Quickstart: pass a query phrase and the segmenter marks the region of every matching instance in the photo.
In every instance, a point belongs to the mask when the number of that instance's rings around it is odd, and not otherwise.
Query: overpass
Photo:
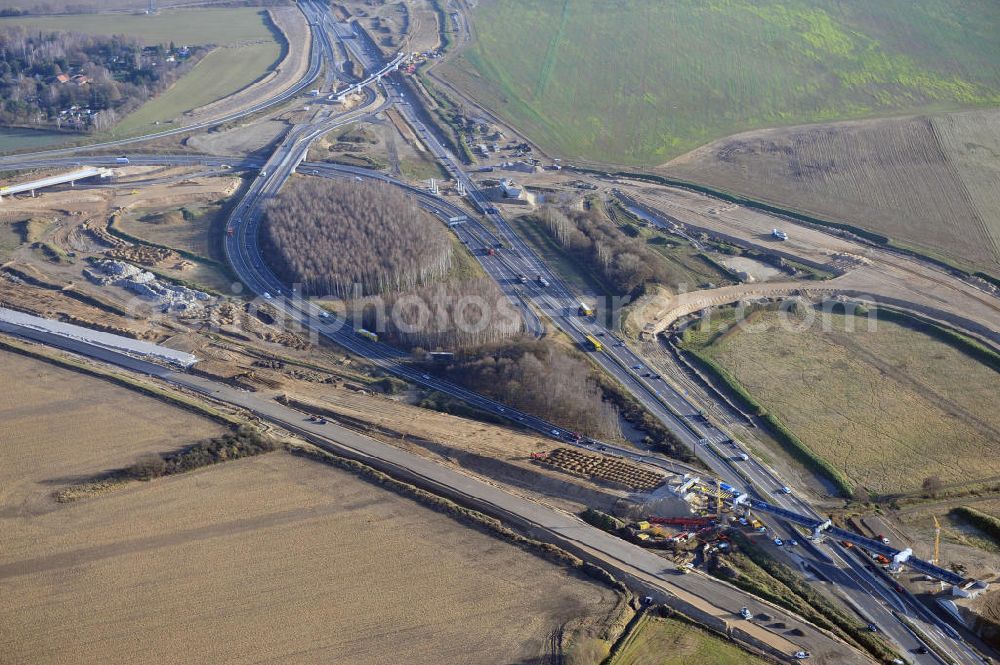
[[[102,178],[112,175],[109,169],[94,167],[85,167],[73,171],[24,183],[13,185],[0,186],[0,200],[4,196],[30,191],[33,197],[35,190],[62,184],[68,183],[72,186],[76,181],[98,176]]]
[[[872,539],[838,527],[829,526],[824,530],[826,534],[836,539],[852,543],[893,560],[903,552],[891,547],[878,540]],[[806,527],[811,530],[822,529],[825,524],[822,520],[807,516],[755,499],[747,499],[744,504],[756,511],[767,513]],[[904,563],[912,569],[939,580],[959,587],[976,582],[929,562],[910,556]]]

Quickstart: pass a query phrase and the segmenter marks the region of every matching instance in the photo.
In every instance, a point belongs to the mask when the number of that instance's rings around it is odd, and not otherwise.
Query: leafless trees
[[[609,438],[620,436],[617,408],[602,399],[602,391],[591,376],[591,368],[587,361],[578,355],[569,352],[550,341],[523,340],[513,344],[489,346],[466,355],[446,371],[452,378],[472,389],[495,398],[515,408],[534,414],[590,436]]]
[[[452,266],[452,243],[447,231],[411,198],[396,188],[383,183],[363,183],[320,180],[294,180],[267,206],[261,236],[265,255],[279,276],[287,282],[300,284],[308,295],[331,296],[347,299],[356,296],[354,285],[358,284],[362,295],[410,289],[446,274]]]
[[[640,240],[627,236],[594,208],[584,212],[570,210],[562,211],[553,207],[546,207],[540,211],[539,218],[547,231],[565,248],[572,254],[591,263],[620,293],[636,293],[648,280],[668,285],[673,280],[661,257]]]
[[[450,282],[423,286],[413,290],[375,299],[364,304],[358,303],[354,310],[363,312],[361,318],[366,329],[377,331],[388,340],[401,346],[452,350],[491,343],[519,335],[523,332],[523,323],[518,310],[514,308],[492,280],[485,277],[461,282]]]

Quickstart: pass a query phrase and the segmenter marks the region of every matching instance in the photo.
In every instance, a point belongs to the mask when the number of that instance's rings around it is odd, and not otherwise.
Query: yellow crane
[[[940,561],[939,556],[941,527],[938,518],[934,514],[933,518],[935,526],[934,546],[932,563],[935,565],[940,565]]]

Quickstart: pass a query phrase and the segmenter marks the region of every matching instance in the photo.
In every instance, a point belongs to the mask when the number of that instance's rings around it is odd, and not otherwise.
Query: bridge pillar
[[[831,519],[826,521],[816,526],[813,531],[811,538],[814,541],[819,541],[822,537],[822,533],[832,525]]]

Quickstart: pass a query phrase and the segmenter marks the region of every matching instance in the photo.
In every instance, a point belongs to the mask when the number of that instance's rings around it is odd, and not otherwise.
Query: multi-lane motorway
[[[724,430],[700,417],[701,408],[670,380],[651,376],[645,361],[596,320],[577,317],[578,297],[537,257],[479,191],[457,160],[424,124],[397,81],[389,74],[401,58],[382,64],[364,39],[344,39],[327,10],[317,2],[302,2],[300,6],[314,28],[309,75],[289,91],[234,116],[241,116],[290,99],[308,86],[325,64],[328,74],[336,68],[337,59],[331,34],[364,65],[368,76],[357,84],[365,99],[352,111],[337,116],[326,106],[308,122],[293,127],[265,164],[253,159],[206,158],[187,156],[131,156],[132,163],[187,164],[195,160],[206,165],[261,169],[230,220],[234,232],[226,239],[226,251],[233,268],[246,287],[287,315],[289,324],[304,326],[408,380],[456,396],[477,407],[575,445],[600,445],[609,451],[681,472],[688,470],[656,454],[644,454],[586,440],[579,441],[559,427],[412,368],[405,363],[406,355],[396,349],[360,338],[339,319],[321,316],[319,308],[297,297],[266,268],[257,241],[263,203],[275,195],[297,167],[320,176],[390,179],[383,175],[347,167],[302,163],[312,142],[326,132],[394,105],[453,179],[465,187],[470,205],[482,213],[482,220],[464,208],[412,188],[424,207],[444,219],[466,215],[469,221],[453,227],[514,306],[521,311],[529,330],[541,330],[540,314],[582,346],[588,334],[604,341],[605,352],[592,354],[592,359],[608,372],[685,443],[713,473],[734,486],[753,489],[776,506],[805,516],[820,517],[805,499],[779,490],[784,484],[774,471],[756,459]],[[791,555],[833,583],[865,621],[874,622],[916,662],[944,662],[934,654],[916,654],[921,642],[896,618],[895,613],[909,615],[936,644],[958,662],[975,663],[980,661],[962,642],[949,636],[940,621],[909,595],[898,593],[891,584],[833,541],[818,546],[807,543],[795,528],[778,520],[773,532],[786,540],[798,537],[804,545]],[[72,158],[56,158],[74,151],[67,149],[0,159],[18,168],[72,162]],[[101,144],[105,147],[201,128],[196,124],[140,138]],[[103,160],[87,158],[88,164],[100,164]],[[204,126],[233,119],[228,117]]]
[[[670,383],[647,372],[646,362],[595,319],[581,319],[577,314],[578,297],[540,260],[481,193],[457,160],[425,125],[397,81],[390,77],[381,80],[386,98],[418,132],[418,136],[456,182],[461,182],[473,207],[483,213],[486,225],[474,217],[452,228],[463,239],[507,296],[524,310],[527,302],[583,347],[587,334],[605,340],[605,352],[593,354],[593,359],[674,432],[717,475],[730,484],[764,493],[763,497],[780,508],[822,520],[805,500],[781,489],[785,484],[767,467],[718,426],[701,418],[701,409]],[[915,654],[922,644],[893,614],[909,614],[939,646],[957,660],[977,661],[961,644],[951,645],[942,623],[912,598],[897,592],[892,583],[873,572],[833,540],[821,546],[805,545],[794,555],[841,589],[866,622],[875,623],[894,641],[918,660],[939,661],[935,654]],[[359,338],[335,320],[336,330],[328,330],[318,311],[306,303],[284,301],[279,305],[302,325],[316,327],[339,344],[365,356],[397,375],[469,401],[474,405],[560,439],[574,441],[570,432],[405,366],[398,351]],[[256,224],[252,222],[230,241],[237,272],[257,294],[290,295],[285,287],[267,269],[257,246]],[[364,40],[350,39],[344,45],[371,72],[379,65]],[[285,169],[274,172],[268,171],[261,192],[276,192],[291,170]],[[466,214],[463,208],[442,202],[424,205],[445,219]],[[778,520],[773,532],[784,540],[804,539],[794,527]],[[278,164],[290,163],[295,152],[278,149]],[[538,323],[534,311],[525,317],[530,328]],[[371,174],[357,170],[354,177],[366,177]],[[517,278],[522,275],[529,277],[525,284]],[[313,167],[319,175],[330,172]],[[658,462],[657,456],[644,455]]]

